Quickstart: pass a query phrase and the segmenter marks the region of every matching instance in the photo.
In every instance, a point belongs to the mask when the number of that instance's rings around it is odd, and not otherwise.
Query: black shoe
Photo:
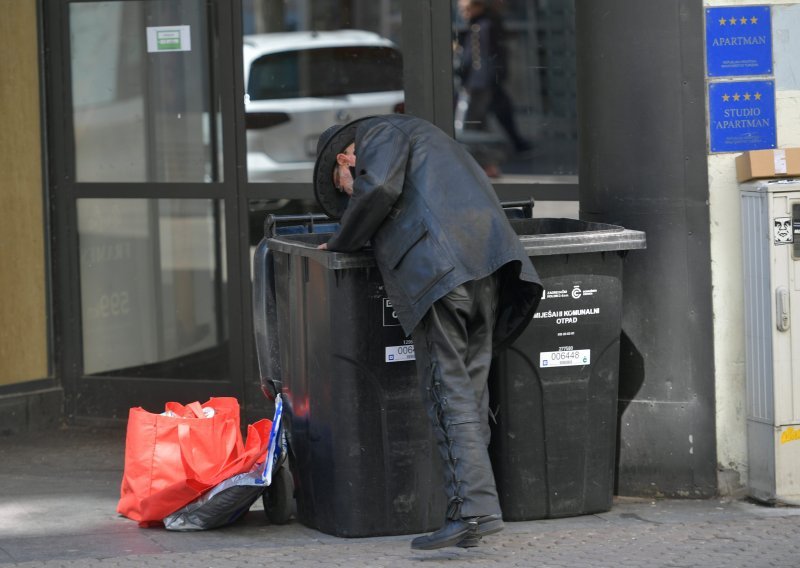
[[[487,515],[483,516],[464,519],[468,521],[473,520],[477,522],[476,535],[479,536],[486,536],[500,532],[504,529],[504,523],[500,515]]]
[[[457,547],[464,548],[471,548],[480,546],[481,537],[476,535],[468,535],[456,544]]]
[[[447,520],[441,528],[431,534],[418,537],[413,539],[411,543],[411,548],[417,550],[431,550],[455,545],[461,541],[466,537],[473,535],[477,529],[478,525],[477,521],[473,520]]]
[[[465,537],[457,543],[457,547],[465,548],[478,547],[481,537],[497,533],[504,529],[504,523],[500,515],[487,515],[479,517],[472,517],[465,520],[473,520],[477,522],[477,526],[474,533]]]

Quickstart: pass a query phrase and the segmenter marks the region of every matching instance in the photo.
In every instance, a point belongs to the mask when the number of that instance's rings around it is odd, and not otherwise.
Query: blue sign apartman
[[[709,84],[709,110],[710,148],[711,152],[729,152],[776,148],[775,103],[775,88],[773,80],[763,81],[741,81],[715,82]]]
[[[717,77],[751,75],[771,75],[773,71],[772,50],[771,16],[769,6],[741,6],[739,7],[718,7],[706,9],[706,37],[707,73],[709,77]]]

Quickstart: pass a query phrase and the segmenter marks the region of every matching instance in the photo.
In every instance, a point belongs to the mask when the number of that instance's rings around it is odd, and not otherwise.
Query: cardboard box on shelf
[[[783,148],[781,149],[753,150],[737,156],[735,160],[736,164],[737,180],[741,182],[761,178],[776,178],[800,176],[800,148]]]

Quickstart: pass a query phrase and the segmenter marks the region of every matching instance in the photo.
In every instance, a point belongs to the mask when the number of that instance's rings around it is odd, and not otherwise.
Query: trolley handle
[[[276,237],[278,224],[295,223],[300,223],[304,225],[309,233],[314,233],[313,227],[315,223],[326,221],[331,221],[331,219],[323,214],[308,213],[304,214],[280,215],[270,214],[265,218],[264,231],[265,236],[270,237]]]

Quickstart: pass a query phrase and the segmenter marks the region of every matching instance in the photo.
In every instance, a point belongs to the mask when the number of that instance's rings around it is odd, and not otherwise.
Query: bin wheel
[[[293,490],[293,482],[289,467],[285,464],[278,468],[271,484],[262,495],[262,498],[265,514],[270,523],[278,525],[286,524],[289,520],[292,512]]]

